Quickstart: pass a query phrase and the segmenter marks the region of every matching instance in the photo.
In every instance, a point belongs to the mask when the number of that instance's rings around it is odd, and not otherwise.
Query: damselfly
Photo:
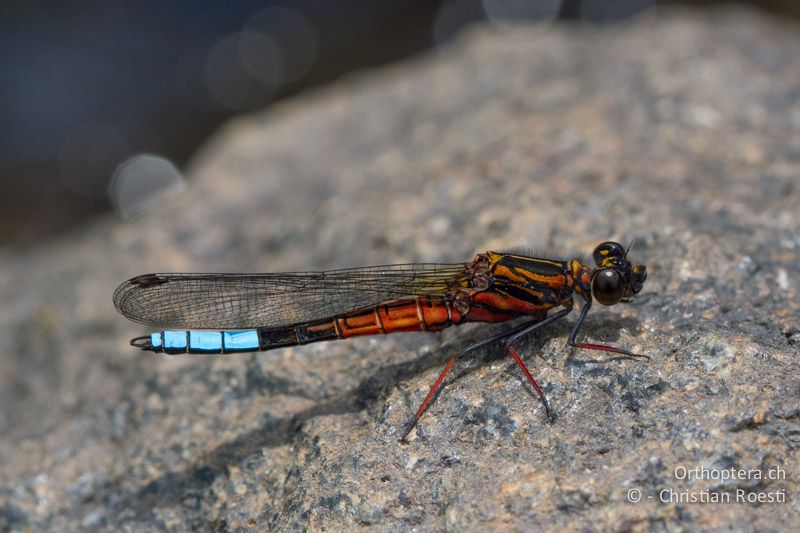
[[[628,251],[617,242],[604,242],[593,250],[594,268],[577,260],[555,260],[508,253],[488,252],[476,255],[472,262],[451,264],[405,264],[310,272],[251,274],[150,274],[138,276],[118,286],[113,298],[117,310],[131,320],[167,330],[132,339],[130,344],[141,349],[170,354],[251,352],[359,336],[400,332],[435,331],[467,322],[497,323],[527,317],[522,324],[478,342],[450,359],[416,412],[403,437],[404,441],[431,402],[456,360],[491,343],[501,341],[542,401],[548,418],[553,416],[541,388],[526,367],[513,344],[522,337],[571,313],[576,293],[582,300],[581,310],[568,338],[568,346],[610,352],[632,357],[647,357],[613,346],[575,341],[594,299],[605,306],[628,301],[641,290],[647,276],[645,266],[628,262]]]

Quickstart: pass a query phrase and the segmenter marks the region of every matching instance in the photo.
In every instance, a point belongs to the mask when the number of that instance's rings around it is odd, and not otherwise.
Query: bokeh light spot
[[[148,154],[137,154],[120,164],[115,171],[109,187],[108,192],[116,213],[123,219],[128,220],[151,210],[166,201],[176,196],[185,189],[185,183],[182,174],[171,161],[159,156]]]
[[[318,49],[318,38],[317,31],[304,15],[297,11],[289,8],[273,6],[263,9],[251,17],[244,26],[244,32],[265,35],[278,45],[283,57],[283,83],[290,83],[298,81],[304,77],[312,67],[317,59]],[[261,79],[260,75],[253,73],[257,78]]]
[[[239,33],[239,54],[241,63],[248,74],[268,87],[272,87],[277,91],[284,81],[284,56],[283,51],[279,43],[267,33],[246,30]]]
[[[238,32],[222,38],[215,43],[208,52],[204,66],[203,76],[206,87],[211,97],[219,104],[224,107],[235,110],[245,109],[253,104],[255,79],[246,71],[241,61],[240,46],[240,36]]]

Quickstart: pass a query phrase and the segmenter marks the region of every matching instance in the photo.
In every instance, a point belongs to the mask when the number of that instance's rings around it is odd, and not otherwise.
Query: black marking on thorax
[[[547,277],[564,275],[569,273],[569,267],[567,262],[546,259],[532,258],[520,256],[506,255],[499,261],[494,266],[492,273],[498,278],[502,270],[498,271],[498,267],[502,267],[509,270],[512,274],[531,281],[529,273],[538,276]],[[507,281],[519,283],[513,279],[508,279]]]

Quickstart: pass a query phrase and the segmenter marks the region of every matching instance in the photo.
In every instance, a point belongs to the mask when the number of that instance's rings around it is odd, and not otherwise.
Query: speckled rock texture
[[[603,29],[572,26],[478,27],[430,55],[350,78],[231,123],[198,154],[191,167],[189,191],[144,219],[127,224],[108,217],[55,242],[0,253],[0,530],[380,530],[384,531],[503,530],[792,530],[800,521],[800,38],[797,26],[747,10],[703,12],[674,11]],[[606,354],[566,349],[571,317],[518,345],[556,412],[552,424],[517,368],[499,349],[480,352],[459,365],[407,444],[398,443],[400,432],[449,357],[494,330],[485,326],[452,328],[440,334],[404,334],[319,344],[258,354],[172,357],[135,351],[126,341],[147,331],[116,314],[110,300],[115,285],[134,275],[154,271],[282,271],[416,261],[463,261],[477,252],[524,245],[586,255],[607,238],[632,243],[631,257],[649,267],[650,279],[634,305],[592,309],[583,336],[647,353],[651,361],[618,360]]]

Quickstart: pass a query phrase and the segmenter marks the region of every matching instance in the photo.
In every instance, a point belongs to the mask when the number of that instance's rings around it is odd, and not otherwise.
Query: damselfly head
[[[618,243],[609,241],[598,245],[594,251],[593,257],[597,266],[592,275],[591,286],[592,294],[597,301],[604,305],[613,305],[621,301],[628,301],[641,290],[647,276],[646,267],[643,265],[633,264],[627,260],[627,250]]]

